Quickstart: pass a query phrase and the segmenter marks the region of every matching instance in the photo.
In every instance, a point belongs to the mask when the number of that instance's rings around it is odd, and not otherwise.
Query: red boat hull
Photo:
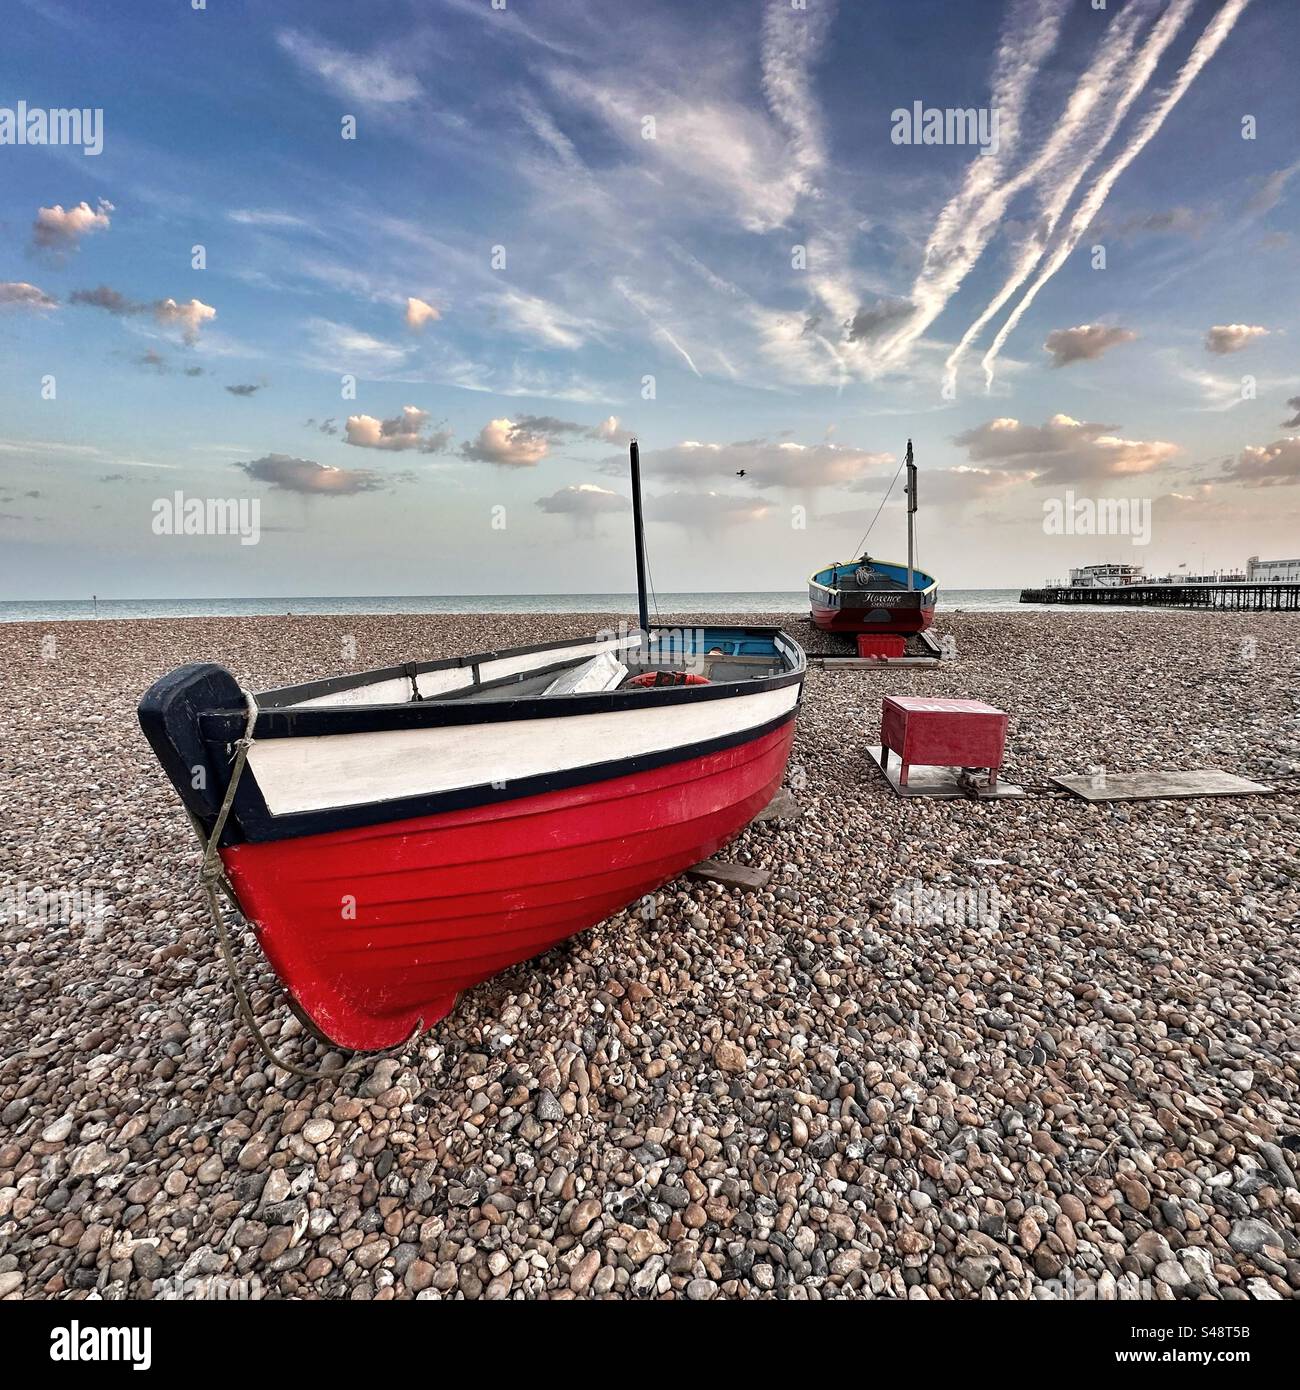
[[[286,840],[233,845],[221,851],[227,872],[269,960],[296,1002],[320,1032],[342,1048],[367,1051],[392,1046],[449,1013],[458,993],[598,923],[714,853],[764,807],[780,786],[794,733],[794,719],[746,743],[644,772],[498,804]]]
[[[844,634],[866,633],[913,634],[930,627],[934,619],[935,607],[903,608],[886,610],[876,609],[828,607],[811,604],[811,619],[819,629]]]

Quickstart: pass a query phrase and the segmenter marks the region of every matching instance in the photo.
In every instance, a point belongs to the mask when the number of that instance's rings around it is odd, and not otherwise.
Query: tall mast
[[[914,587],[914,517],[917,507],[917,470],[913,460],[913,452],[912,441],[908,438],[906,459],[907,481],[906,487],[907,507],[907,543],[908,547],[907,568],[908,579],[907,587],[910,592]]]
[[[639,442],[634,438],[630,443],[630,464],[636,559],[639,626],[642,632],[649,634],[649,619],[647,599],[645,563],[644,529],[640,480]]]

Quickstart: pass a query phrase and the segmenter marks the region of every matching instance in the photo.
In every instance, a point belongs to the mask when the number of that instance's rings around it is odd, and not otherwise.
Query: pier
[[[1124,606],[1129,607],[1167,607],[1187,609],[1214,609],[1240,611],[1300,611],[1300,583],[1265,583],[1231,582],[1200,584],[1133,584],[1117,586],[1058,586],[1021,590],[1019,601],[1023,603]]]

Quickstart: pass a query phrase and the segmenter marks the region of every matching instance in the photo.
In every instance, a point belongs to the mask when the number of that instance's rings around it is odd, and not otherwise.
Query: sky
[[[811,570],[862,553],[898,560],[906,548],[900,485],[884,498],[911,438],[919,467],[918,562],[948,588],[1034,585],[1092,561],[1131,561],[1156,574],[1300,554],[1300,311],[1299,7],[1287,0],[840,0],[645,0],[244,1],[7,0],[0,66],[0,599],[606,592],[634,586],[626,443],[640,439],[651,572],[657,591],[800,589]],[[81,144],[19,143],[20,105],[91,111]],[[1127,534],[1087,535],[1089,509],[1105,498],[1126,502]],[[256,533],[223,534],[215,501],[243,503]],[[206,530],[188,535],[175,519],[198,500]]]

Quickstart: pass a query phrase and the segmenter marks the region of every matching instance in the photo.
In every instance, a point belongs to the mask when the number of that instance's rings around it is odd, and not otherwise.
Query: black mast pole
[[[917,470],[913,458],[912,440],[908,439],[906,457],[907,482],[906,487],[907,509],[907,541],[908,547],[907,570],[908,578],[907,587],[910,592],[914,587],[914,515],[917,509]]]
[[[639,625],[642,632],[649,634],[649,618],[647,598],[645,563],[644,528],[640,480],[640,465],[638,441],[634,438],[630,444],[630,461],[637,576],[637,590]]]

